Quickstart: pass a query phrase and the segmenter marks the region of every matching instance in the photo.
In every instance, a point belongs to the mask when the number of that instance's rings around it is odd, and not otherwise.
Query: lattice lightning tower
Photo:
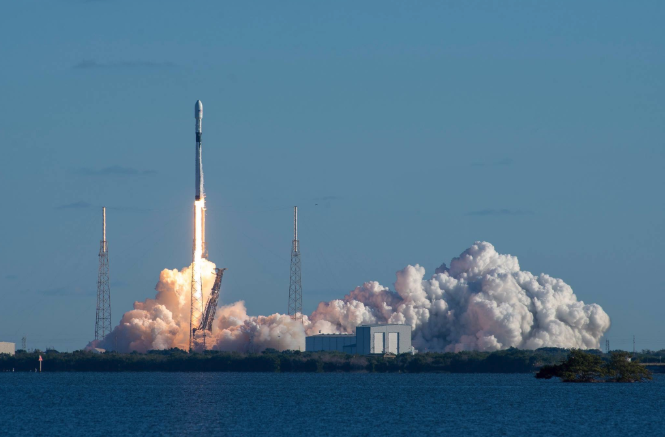
[[[301,273],[301,263],[298,237],[297,232],[298,228],[297,221],[297,205],[294,208],[294,237],[292,246],[290,270],[290,279],[289,294],[288,313],[292,319],[302,322],[302,296]]]
[[[103,238],[100,243],[98,280],[97,285],[97,302],[96,313],[95,336],[95,340],[103,340],[111,331],[111,302],[110,293],[109,270],[108,247],[106,239],[106,210],[103,206]]]

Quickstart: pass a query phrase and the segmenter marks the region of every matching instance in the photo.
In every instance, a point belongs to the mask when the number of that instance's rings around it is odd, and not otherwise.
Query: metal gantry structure
[[[214,284],[212,288],[210,296],[204,310],[200,325],[199,324],[198,330],[203,330],[204,334],[204,351],[206,348],[206,342],[207,332],[212,332],[212,325],[216,312],[223,275],[226,268],[221,269],[215,269],[216,272],[216,276]]]
[[[297,206],[294,206],[294,238],[292,244],[290,270],[290,281],[289,292],[288,313],[292,319],[302,322],[302,295],[301,272],[301,262],[298,235]]]
[[[110,292],[109,269],[108,246],[106,238],[106,210],[103,206],[103,237],[100,243],[99,260],[99,266],[97,286],[97,303],[96,312],[95,335],[95,340],[103,340],[111,331],[111,299]]]

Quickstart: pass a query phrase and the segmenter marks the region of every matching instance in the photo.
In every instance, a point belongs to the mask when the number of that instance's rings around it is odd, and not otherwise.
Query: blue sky
[[[102,204],[108,207],[113,325],[134,301],[151,297],[161,268],[182,268],[191,261],[194,136],[193,102],[204,101],[204,166],[208,207],[208,241],[211,260],[229,269],[224,279],[223,302],[244,299],[252,315],[287,311],[292,205],[299,205],[305,312],[311,312],[319,301],[336,298],[370,279],[392,286],[396,270],[418,262],[430,272],[481,239],[519,258],[522,269],[560,277],[570,284],[580,299],[601,304],[613,321],[608,336],[613,347],[631,348],[634,334],[639,348],[665,348],[662,317],[665,302],[663,273],[665,160],[665,56],[664,3],[659,1],[517,2],[280,2],[72,1],[50,2],[26,1],[5,3],[0,18],[0,75],[1,213],[0,288],[0,340],[19,342],[25,334],[29,347],[81,348],[94,336],[95,294]]]

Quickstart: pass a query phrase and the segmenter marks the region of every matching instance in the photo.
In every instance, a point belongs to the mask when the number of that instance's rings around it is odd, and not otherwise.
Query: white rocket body
[[[196,133],[196,154],[195,185],[195,200],[200,200],[204,195],[204,186],[202,164],[202,144],[201,140],[202,134],[202,119],[203,115],[202,102],[198,99],[195,105]]]
[[[195,201],[201,204],[196,207],[201,207],[200,222],[195,225],[201,227],[202,247],[203,251],[202,255],[203,259],[208,257],[205,236],[205,214],[206,214],[204,202],[200,202],[205,198],[204,187],[204,182],[202,164],[202,124],[203,110],[201,101],[197,100],[195,104],[195,114],[196,126],[195,124],[196,138],[195,165]]]

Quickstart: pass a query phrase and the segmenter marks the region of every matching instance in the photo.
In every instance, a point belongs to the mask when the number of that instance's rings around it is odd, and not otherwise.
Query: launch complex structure
[[[205,237],[205,215],[206,211],[202,157],[202,128],[203,108],[201,100],[197,100],[195,104],[195,136],[196,140],[195,155],[195,185],[193,258],[192,265],[189,343],[189,352],[195,351],[202,338],[204,351],[206,347],[206,337],[212,330],[222,280],[225,269],[215,269],[216,277],[209,296],[205,305],[202,287],[202,260],[207,259],[208,255]],[[294,207],[294,238],[292,243],[288,313],[293,319],[302,323],[302,297],[300,251],[298,236],[297,213],[297,207]]]
[[[202,287],[202,265],[208,254],[205,237],[205,216],[206,210],[202,158],[202,128],[203,108],[201,100],[195,102],[195,181],[193,254],[191,269],[191,287],[189,341],[189,352],[201,347],[206,350],[206,338],[211,331],[217,307],[223,274],[228,269],[215,269],[215,280],[207,299],[204,298]],[[108,246],[106,239],[106,208],[103,206],[103,237],[100,243],[95,334],[95,340],[103,340],[111,331],[110,283],[109,278]],[[288,315],[293,319],[303,323],[300,248],[298,233],[297,205],[294,209],[294,235],[291,251],[291,258]]]
[[[100,242],[98,279],[97,284],[97,302],[96,311],[95,334],[95,340],[103,340],[111,331],[111,302],[110,291],[109,268],[108,247],[106,237],[106,208],[102,207],[103,223],[103,228],[102,239]]]
[[[303,319],[302,308],[302,295],[301,272],[300,247],[298,237],[298,225],[297,206],[294,206],[294,238],[292,244],[291,254],[290,275],[289,293],[288,314],[291,318],[302,323]]]

